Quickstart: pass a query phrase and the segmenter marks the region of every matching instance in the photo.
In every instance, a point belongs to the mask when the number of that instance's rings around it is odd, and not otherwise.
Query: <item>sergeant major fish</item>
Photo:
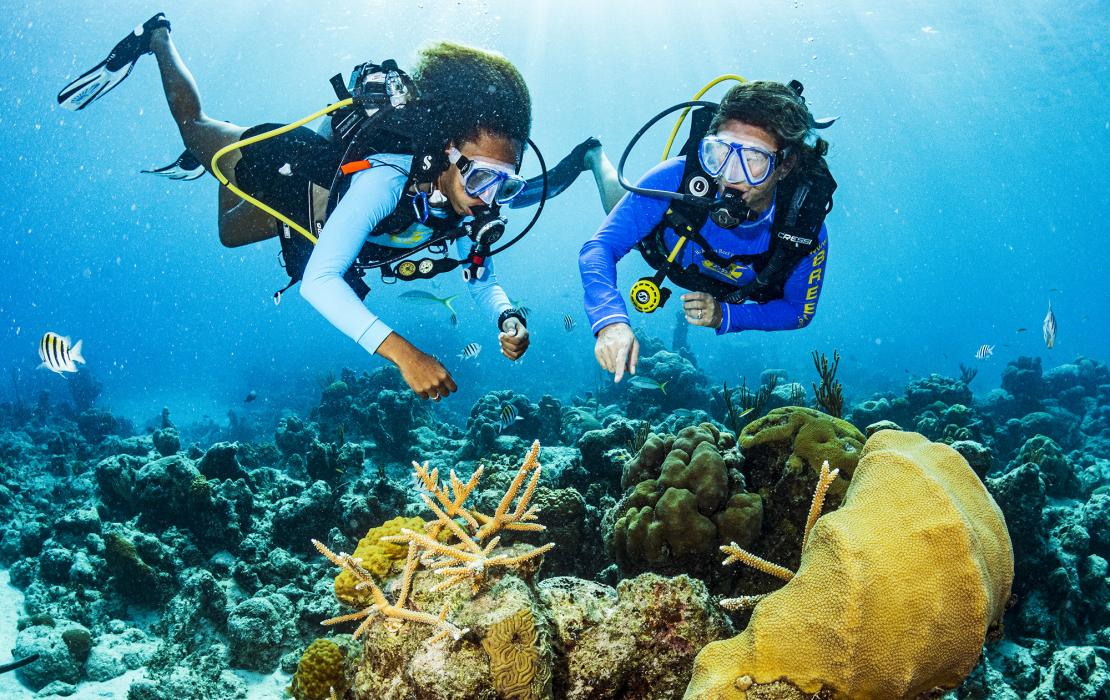
[[[517,415],[515,407],[511,404],[505,403],[501,409],[499,419],[499,432],[502,432],[510,427],[516,422],[523,419]]]
[[[976,359],[981,360],[987,359],[993,356],[994,345],[982,344],[975,354]]]
[[[459,355],[460,359],[472,359],[477,358],[483,346],[473,341],[465,346]]]
[[[76,362],[84,365],[85,361],[81,353],[82,340],[72,345],[70,338],[60,336],[53,332],[46,332],[40,341],[39,346],[39,356],[42,362],[41,367],[49,369],[58,374],[77,372]]]
[[[575,322],[573,318],[568,314],[564,314],[563,319],[563,324],[566,331],[568,332],[572,331],[575,326]]]

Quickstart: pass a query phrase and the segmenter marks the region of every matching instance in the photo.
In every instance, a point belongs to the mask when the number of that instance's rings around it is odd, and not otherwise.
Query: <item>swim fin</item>
[[[205,169],[196,157],[189,151],[185,150],[173,163],[150,170],[141,170],[145,174],[150,174],[176,180],[188,181],[197,179],[205,174]]]
[[[547,181],[547,200],[556,197],[569,187],[576,179],[581,172],[587,169],[584,158],[587,152],[602,145],[598,139],[590,137],[578,145],[554,167],[548,170]],[[543,193],[543,175],[528,179],[523,190],[509,202],[509,207],[515,209],[527,207],[539,202]]]
[[[57,102],[64,108],[75,111],[83,109],[110,91],[127,77],[135,64],[142,55],[150,52],[150,32],[159,27],[170,28],[170,24],[163,13],[159,13],[136,28],[115,46],[105,59],[70,83],[57,95]]]

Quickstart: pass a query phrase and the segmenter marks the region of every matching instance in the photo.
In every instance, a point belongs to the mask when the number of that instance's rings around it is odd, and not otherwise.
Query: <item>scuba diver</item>
[[[289,284],[274,299],[300,280],[302,296],[330,322],[366,350],[394,362],[408,386],[420,397],[438,400],[458,389],[447,368],[394,331],[361,303],[370,290],[362,278],[366,270],[379,269],[385,283],[429,278],[460,268],[471,297],[495,319],[502,354],[517,361],[530,346],[525,314],[513,307],[494,274],[491,256],[517,242],[535,223],[546,199],[561,193],[587,166],[595,170],[595,181],[611,183],[613,170],[595,138],[583,142],[557,166],[530,181],[518,174],[526,145],[531,144],[543,169],[543,159],[530,141],[531,105],[529,90],[515,66],[495,53],[444,42],[423,49],[411,78],[391,60],[357,66],[346,87],[339,75],[331,80],[340,101],[289,125],[267,124],[246,128],[205,115],[196,83],[174,46],[167,17],[160,12],[119,42],[104,60],[71,82],[57,95],[60,106],[80,111],[116,87],[144,54],[153,53],[158,63],[165,96],[187,150],[173,164],[148,172],[176,179],[194,179],[207,170],[220,180],[218,224],[221,243],[233,247],[278,237]],[[539,204],[531,223],[517,236],[497,247],[506,225],[500,207]],[[321,134],[303,126],[327,114]],[[423,250],[435,257],[410,258]]]
[[[627,371],[635,375],[639,346],[617,283],[616,264],[635,246],[656,273],[634,283],[629,297],[635,310],[649,314],[666,303],[671,291],[661,286],[665,278],[688,292],[681,296],[687,324],[715,329],[718,335],[747,330],[783,330],[803,328],[813,319],[821,290],[827,256],[827,232],[824,224],[836,185],[823,158],[829,145],[813,132],[830,126],[835,119],[814,120],[803,98],[800,82],[746,81],[738,76],[723,76],[704,88],[693,100],[663,111],[642,127],[626,148],[618,168],[619,183],[629,191],[590,240],[581,247],[579,261],[586,311],[596,338],[595,358],[619,382]],[[681,108],[684,116],[692,109],[690,135],[679,157],[667,158],[669,143],[662,161],[633,186],[624,177],[624,165],[633,146],[653,124]],[[719,104],[696,100],[722,79],[739,80]],[[683,119],[671,134],[672,142]]]

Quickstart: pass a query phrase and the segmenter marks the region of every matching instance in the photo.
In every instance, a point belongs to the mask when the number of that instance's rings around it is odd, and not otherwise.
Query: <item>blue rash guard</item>
[[[372,168],[354,174],[349,188],[328,218],[307,264],[300,287],[301,295],[334,326],[373,354],[393,330],[366,307],[343,277],[353,263],[372,230],[395,209],[402,197],[412,156],[383,154],[369,157]],[[495,320],[512,305],[497,281],[491,259],[486,259],[488,273],[484,279],[467,282],[466,286],[476,303],[487,310]],[[402,233],[377,238],[372,242],[399,248],[413,248],[427,241],[434,233],[429,227],[415,224]],[[459,258],[468,255],[467,238],[456,242]]]
[[[617,287],[616,263],[653,230],[663,217],[671,200],[629,193],[614,208],[595,235],[582,246],[579,258],[579,268],[584,290],[584,305],[594,334],[613,323],[630,323],[622,292]],[[785,283],[783,298],[762,303],[722,304],[722,321],[717,335],[745,330],[785,330],[805,327],[813,317],[822,286],[827,255],[827,230],[822,225],[818,247],[798,264]],[[768,250],[774,213],[773,205],[759,220],[747,222],[734,229],[724,229],[708,220],[699,232],[720,257],[759,254]],[[701,247],[689,239],[674,262],[681,267],[696,265],[701,272],[713,278],[741,286],[754,279],[755,273],[750,266],[733,264],[729,270],[723,270],[704,258]],[[686,158],[680,157],[662,162],[647,173],[638,184],[642,188],[676,192],[681,183]],[[664,244],[670,251],[679,238],[669,227],[664,234]]]

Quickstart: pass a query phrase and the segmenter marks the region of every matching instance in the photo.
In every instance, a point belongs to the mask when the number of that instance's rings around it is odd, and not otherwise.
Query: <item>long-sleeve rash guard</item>
[[[383,154],[370,157],[371,168],[354,174],[349,188],[327,220],[307,264],[300,287],[301,295],[334,326],[372,354],[393,330],[369,310],[343,278],[375,226],[395,209],[402,195],[411,163],[411,156]],[[465,283],[473,299],[495,319],[512,305],[498,283],[491,259],[487,259],[488,274],[481,280],[472,280]],[[416,225],[404,232],[387,236],[374,242],[393,247],[412,248],[426,241],[433,233],[428,227]],[[460,259],[469,252],[464,238],[456,243]]]
[[[663,217],[671,200],[629,193],[614,208],[595,235],[582,246],[579,258],[579,268],[584,290],[585,308],[593,334],[614,323],[630,323],[622,294],[617,286],[616,263],[653,230]],[[785,330],[806,327],[814,315],[822,286],[827,255],[827,231],[822,225],[817,248],[797,265],[785,283],[783,298],[763,303],[722,304],[722,321],[717,334],[748,330]],[[708,220],[699,232],[721,258],[762,253],[769,249],[774,211],[773,205],[759,220],[745,223],[734,229],[724,229]],[[750,266],[733,264],[729,270],[720,269],[704,257],[701,247],[689,239],[674,262],[681,266],[696,265],[703,274],[741,286],[754,279],[755,272]],[[685,163],[684,156],[662,162],[647,173],[639,183],[639,187],[675,192],[680,185]],[[670,251],[679,238],[669,227],[664,234],[664,244]]]

